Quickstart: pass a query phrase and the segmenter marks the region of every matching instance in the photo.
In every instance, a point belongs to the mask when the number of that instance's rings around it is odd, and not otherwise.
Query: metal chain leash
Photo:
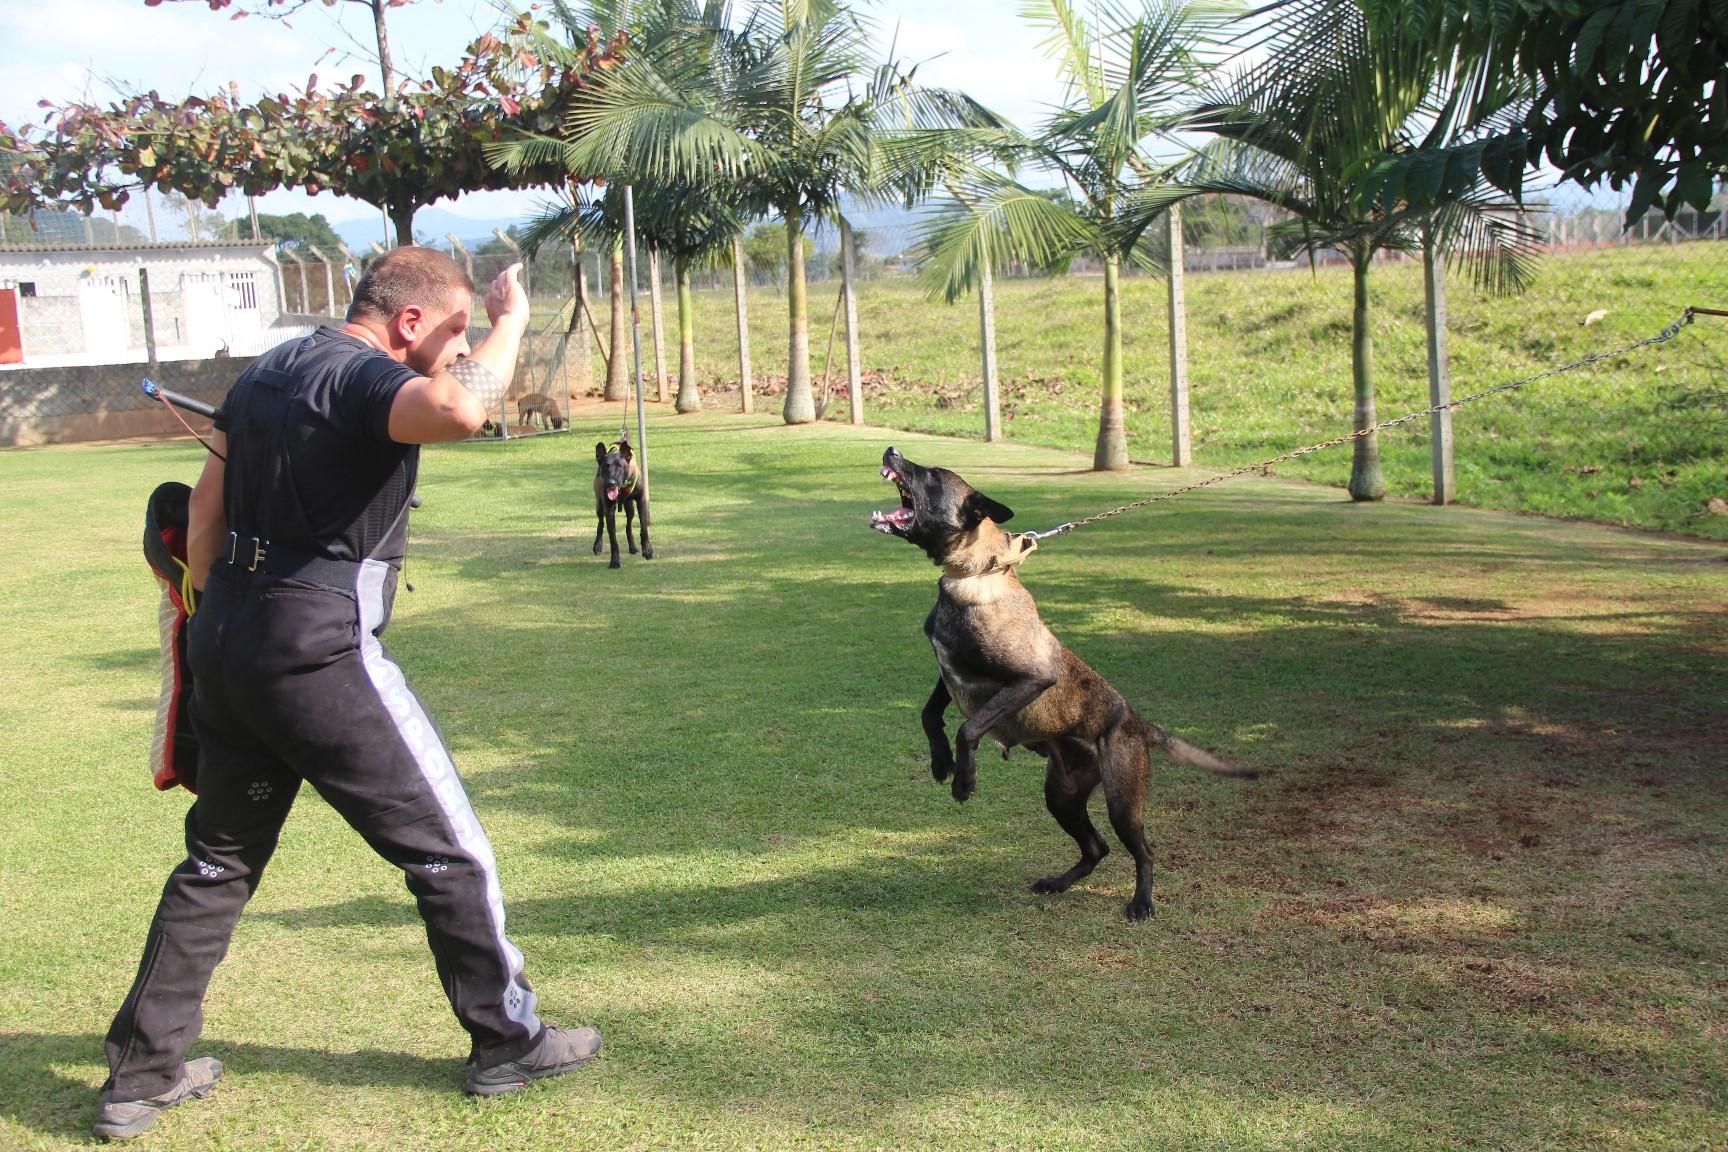
[[[1711,309],[1690,307],[1680,317],[1657,334],[1621,348],[1589,356],[1520,380],[1500,385],[1444,404],[1440,404],[1315,444],[1297,449],[1258,463],[1248,465],[1075,521],[1062,524],[1051,530],[1029,534],[1039,540],[1063,535],[1079,527],[1107,519],[1128,511],[1179,496],[1219,482],[1321,450],[1350,442],[1378,431],[1395,427],[1439,412],[1458,408],[1478,400],[1674,339],[1697,315],[1728,316],[1728,312]]]

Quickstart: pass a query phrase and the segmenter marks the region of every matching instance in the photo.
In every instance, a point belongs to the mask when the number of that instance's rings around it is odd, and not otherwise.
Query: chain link
[[[1455,409],[1484,398],[1521,387],[1554,376],[1674,339],[1696,314],[1722,315],[1715,310],[1689,307],[1680,317],[1656,335],[1615,350],[1592,355],[1520,380],[1504,384],[1443,404],[1437,405],[1321,442],[1294,450],[1258,463],[1248,465],[1075,521],[1062,524],[1051,530],[1030,534],[1040,540],[1063,535],[1079,527],[1105,520],[1131,510],[1169,499],[1242,475],[1311,453],[1350,442],[1378,431],[1395,427],[1442,411]]]

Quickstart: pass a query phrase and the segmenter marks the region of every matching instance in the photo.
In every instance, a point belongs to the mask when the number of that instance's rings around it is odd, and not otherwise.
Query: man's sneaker
[[[541,1041],[527,1053],[515,1060],[487,1067],[472,1067],[462,1087],[467,1094],[486,1096],[508,1093],[526,1086],[530,1081],[563,1075],[584,1066],[598,1054],[602,1045],[602,1035],[594,1028],[563,1029],[547,1026]]]
[[[141,1100],[117,1102],[111,1099],[111,1089],[104,1088],[99,1098],[99,1115],[93,1129],[94,1136],[106,1140],[122,1140],[137,1137],[150,1129],[161,1111],[190,1100],[200,1099],[208,1095],[220,1078],[223,1067],[220,1061],[208,1056],[182,1064],[182,1077],[171,1089],[159,1095]]]

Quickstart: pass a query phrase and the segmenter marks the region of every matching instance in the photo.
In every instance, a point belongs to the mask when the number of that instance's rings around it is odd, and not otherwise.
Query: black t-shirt
[[[305,549],[330,559],[356,561],[370,557],[398,563],[406,547],[406,506],[415,485],[419,446],[394,443],[388,436],[389,412],[400,387],[420,374],[357,338],[325,326],[309,337],[281,345],[259,357],[230,390],[215,425],[227,435],[229,459],[224,499],[229,528],[244,536],[258,534],[263,524],[277,545]],[[263,463],[244,454],[270,451],[238,416],[248,410],[245,389],[259,387],[252,374],[258,368],[273,368],[290,374],[295,381],[282,428],[292,484],[277,485],[265,498],[274,502],[266,517],[239,505],[248,498],[235,483],[237,453],[245,470]],[[302,520],[311,540],[293,540]]]

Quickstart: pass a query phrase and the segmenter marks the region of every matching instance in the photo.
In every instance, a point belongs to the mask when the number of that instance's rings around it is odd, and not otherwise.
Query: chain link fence
[[[253,241],[245,198],[229,197],[214,211],[144,194],[118,212],[86,217],[72,213],[40,213],[32,230],[17,218],[0,220],[0,388],[22,392],[16,369],[176,363],[251,356],[345,314],[364,264],[385,248],[373,241],[358,252],[337,240]],[[501,405],[499,427],[562,425],[581,396],[621,399],[629,384],[628,290],[613,277],[612,254],[551,244],[526,261],[525,281],[534,307],[516,378]],[[1728,235],[1722,196],[1705,212],[1651,213],[1630,230],[1622,227],[1627,196],[1563,185],[1531,196],[1525,211],[1553,254],[1610,247],[1624,249],[1622,267],[1659,266],[1676,246],[1721,243]],[[1208,196],[1184,207],[1184,268],[1189,274],[1226,275],[1249,270],[1306,266],[1310,258],[1281,241],[1278,212],[1253,200]],[[917,311],[943,309],[914,288],[924,209],[852,208],[847,213],[854,240],[854,283],[860,300],[888,291],[917,327]],[[677,369],[676,286],[673,268],[643,250],[638,271],[645,381],[650,398],[669,399]],[[839,328],[840,233],[825,221],[804,236],[813,373],[832,374],[831,328]],[[788,284],[785,225],[771,220],[754,224],[736,244],[748,293],[784,299]],[[488,239],[447,236],[443,245],[475,282],[473,343],[485,336],[484,289],[497,274],[521,256],[506,234]],[[701,332],[698,341],[699,376],[706,387],[736,393],[741,373],[735,332]],[[712,302],[703,315],[710,320],[735,293],[732,254],[692,270],[692,288]],[[773,392],[776,382],[772,308],[759,298],[750,309],[764,320],[759,390]],[[88,401],[50,389],[27,405],[38,416],[76,415]],[[1163,228],[1149,229],[1148,259],[1126,264],[1125,277],[1161,276]],[[976,349],[955,346],[946,375],[979,378]],[[994,270],[998,281],[1044,277],[1037,268],[1012,265]],[[1070,278],[1102,275],[1096,260],[1078,259],[1065,272]],[[867,339],[861,352],[866,366],[881,351],[880,339]],[[614,345],[622,338],[623,361],[614,366]],[[613,293],[624,305],[613,320]],[[1318,264],[1340,259],[1322,251]]]

